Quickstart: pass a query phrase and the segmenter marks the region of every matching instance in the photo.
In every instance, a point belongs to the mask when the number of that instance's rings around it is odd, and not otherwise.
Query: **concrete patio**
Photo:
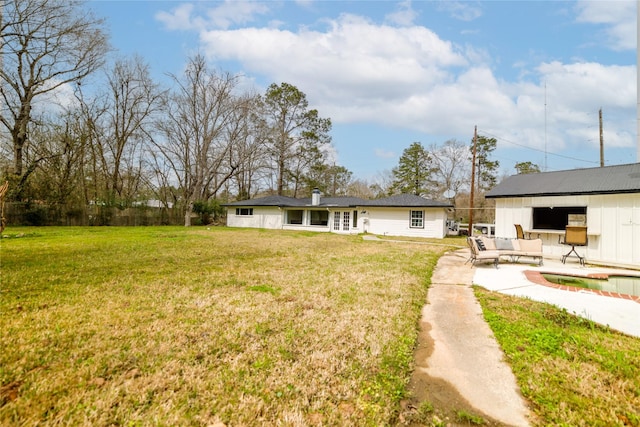
[[[528,264],[524,261],[513,263],[501,261],[498,270],[490,264],[480,264],[472,268],[475,270],[472,283],[490,290],[552,304],[565,309],[569,312],[606,326],[629,335],[640,337],[640,302],[629,299],[601,295],[585,290],[569,291],[534,283],[525,274],[525,270],[572,275],[582,275],[602,273],[612,275],[640,276],[640,271],[588,265],[581,266],[577,259],[569,258],[564,265],[559,259],[545,257],[543,266]]]

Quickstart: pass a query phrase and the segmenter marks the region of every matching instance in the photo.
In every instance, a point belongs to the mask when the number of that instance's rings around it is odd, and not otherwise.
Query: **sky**
[[[529,161],[548,171],[600,166],[600,128],[603,136],[605,166],[639,162],[637,143],[637,1],[320,1],[316,0],[226,1],[92,0],[87,4],[97,16],[105,18],[116,55],[139,55],[148,63],[155,78],[168,84],[167,74],[181,75],[188,58],[201,53],[213,69],[240,75],[244,86],[263,94],[270,84],[290,83],[306,94],[310,108],[317,109],[320,117],[332,119],[331,135],[337,163],[352,171],[355,179],[373,180],[397,166],[403,151],[416,141],[426,148],[452,139],[471,145],[474,133],[498,140],[492,159],[499,161],[501,175],[516,174],[515,163]]]

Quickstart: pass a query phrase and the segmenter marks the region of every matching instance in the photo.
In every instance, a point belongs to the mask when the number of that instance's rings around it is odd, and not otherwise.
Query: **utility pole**
[[[600,151],[600,167],[604,167],[604,151],[603,130],[603,125],[602,108],[600,108],[599,111],[599,129]]]
[[[475,125],[474,130],[472,158],[471,182],[470,189],[470,203],[469,216],[468,235],[473,237],[473,224],[474,202],[475,173],[476,155],[477,131],[477,127]]]

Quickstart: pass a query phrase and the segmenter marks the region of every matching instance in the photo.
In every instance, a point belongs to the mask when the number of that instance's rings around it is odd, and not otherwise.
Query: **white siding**
[[[285,224],[286,218],[285,210],[275,207],[253,207],[253,215],[249,216],[236,215],[235,207],[227,207],[227,226],[234,227],[298,230],[355,234],[366,232],[374,234],[398,236],[434,238],[444,238],[446,234],[446,222],[447,216],[444,208],[399,208],[369,207],[357,209],[351,208],[336,208],[329,211],[328,226],[314,226],[308,225],[308,211],[305,210],[303,224],[296,225]],[[423,228],[412,228],[410,214],[412,210],[424,211]],[[339,213],[340,220],[337,228],[334,227],[335,213]],[[349,215],[348,227],[345,227],[344,215],[347,211]],[[357,221],[354,225],[354,212],[357,212]]]
[[[328,232],[330,231],[327,226],[318,226],[304,225],[284,224],[282,228],[286,230],[310,231],[317,232]]]
[[[367,214],[364,219],[368,220],[365,230],[369,233],[382,235],[435,238],[444,238],[446,234],[446,213],[444,209],[440,208],[389,208],[375,207],[373,208],[367,208]],[[413,210],[420,210],[424,211],[424,228],[412,228],[410,213]]]
[[[253,207],[253,215],[249,216],[235,215],[236,211],[235,207],[227,207],[227,226],[232,227],[264,228],[267,229],[281,229],[283,226],[283,221],[284,211],[276,207]]]
[[[588,247],[577,249],[579,253],[586,255],[587,262],[640,268],[640,194],[613,194],[609,195],[540,197],[534,198],[514,198],[496,199],[496,237],[515,237],[515,224],[521,224],[525,231],[532,228],[532,207],[587,206]],[[542,234],[545,256],[559,256],[570,251],[568,247],[559,243],[560,234]]]

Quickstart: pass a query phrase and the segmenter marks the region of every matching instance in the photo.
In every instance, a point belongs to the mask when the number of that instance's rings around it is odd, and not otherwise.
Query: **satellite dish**
[[[453,190],[449,189],[445,191],[443,195],[446,198],[451,198],[455,196],[455,192]]]

